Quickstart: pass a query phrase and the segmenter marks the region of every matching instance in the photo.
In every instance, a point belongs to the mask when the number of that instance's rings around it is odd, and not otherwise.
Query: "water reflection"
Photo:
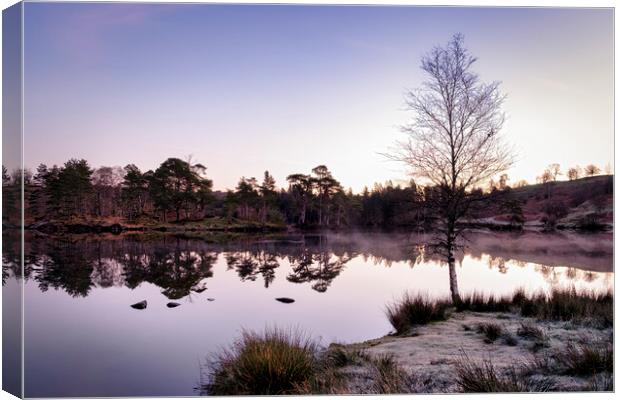
[[[26,239],[25,278],[36,282],[40,290],[61,289],[73,297],[87,297],[93,288],[125,287],[133,289],[146,282],[156,285],[168,299],[181,299],[194,291],[199,292],[205,289],[209,278],[213,278],[213,266],[221,255],[226,260],[227,270],[234,271],[241,281],[255,281],[260,277],[266,289],[273,284],[277,270],[283,262],[291,269],[285,280],[298,284],[307,284],[317,292],[326,292],[332,283],[342,272],[350,261],[357,257],[378,266],[390,267],[395,263],[404,263],[410,267],[431,262],[443,265],[442,259],[425,250],[422,238],[403,235],[389,236],[340,235],[287,238],[268,240],[254,238],[226,243],[209,243],[202,239],[183,238],[168,235],[152,236],[129,235],[124,237],[104,238],[100,237],[52,239],[31,236]],[[467,253],[457,254],[457,264],[462,266],[465,255],[474,260],[485,260],[490,269],[506,274],[510,268],[522,268],[528,264],[528,257],[533,253],[536,260],[540,259],[564,261],[560,255],[553,253],[553,246],[547,246],[543,253],[538,246],[519,260],[520,253],[511,247],[512,240],[485,235],[471,241]],[[594,282],[599,276],[588,268],[612,271],[612,252],[599,248],[586,250],[587,257],[583,257],[583,238],[578,238],[581,242],[580,252],[581,268],[563,264],[568,267],[563,273],[556,270],[555,265],[535,264],[534,269],[550,284],[557,284],[560,280]],[[3,285],[10,276],[19,277],[19,237],[4,235]],[[554,243],[569,262],[577,257],[566,253],[567,245],[562,243]],[[525,237],[525,241],[532,242],[532,237]]]
[[[197,379],[196,360],[229,343],[241,327],[260,331],[265,325],[298,326],[327,341],[358,342],[385,335],[391,329],[382,308],[407,290],[428,292],[432,296],[448,296],[447,268],[444,262],[426,249],[424,236],[376,234],[323,235],[272,238],[253,237],[218,243],[214,237],[189,238],[166,235],[77,236],[60,238],[28,236],[25,241],[24,324],[26,395],[30,397],[192,395]],[[488,291],[501,295],[511,293],[518,287],[548,290],[552,284],[571,284],[584,289],[606,289],[613,284],[611,240],[606,237],[573,237],[492,235],[471,239],[467,252],[456,255],[461,292]],[[18,237],[5,236],[3,258],[4,293],[19,285],[20,242]],[[128,306],[143,300],[148,300],[148,308],[138,311]],[[168,299],[181,299],[182,307],[167,308]],[[288,296],[296,301],[291,304],[283,304],[273,299]]]

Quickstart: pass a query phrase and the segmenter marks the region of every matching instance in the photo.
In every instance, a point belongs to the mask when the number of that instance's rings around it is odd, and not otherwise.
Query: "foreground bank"
[[[228,350],[215,355],[208,366],[208,372],[200,388],[201,394],[289,394],[322,393],[341,394],[384,393],[528,392],[563,391],[613,391],[613,294],[578,293],[573,290],[556,290],[549,294],[526,296],[520,290],[510,297],[494,298],[471,295],[457,308],[418,296],[408,297],[388,308],[387,313],[396,331],[384,337],[354,344],[332,344],[322,350],[317,342],[297,332],[272,329],[263,334],[248,332]]]

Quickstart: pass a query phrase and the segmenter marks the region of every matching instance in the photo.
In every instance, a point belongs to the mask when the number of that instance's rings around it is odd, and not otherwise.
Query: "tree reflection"
[[[276,254],[261,250],[262,251],[251,251],[227,253],[225,257],[227,264],[229,270],[235,270],[242,281],[255,281],[259,273],[263,277],[264,287],[268,288],[275,278],[275,271],[280,265],[278,260]]]
[[[127,265],[125,273],[126,285],[130,288],[134,288],[143,282],[149,282],[162,288],[162,292],[168,299],[179,299],[190,294],[192,288],[205,279],[213,276],[212,268],[218,254],[204,251],[196,252],[182,249],[177,245],[172,252],[167,247],[158,247],[139,264]]]
[[[325,292],[328,288],[333,280],[340,274],[346,264],[351,258],[346,253],[342,255],[336,255],[326,251],[316,254],[312,254],[309,249],[304,249],[300,254],[288,256],[293,271],[287,276],[287,280],[294,283],[299,283],[312,282],[311,288],[319,292]]]
[[[78,251],[71,243],[63,242],[58,243],[54,243],[48,250],[46,255],[40,258],[40,267],[34,276],[34,280],[38,282],[39,288],[44,292],[51,288],[63,290],[73,297],[84,297],[88,295],[93,284],[91,277],[93,269],[92,259],[88,257],[87,253]]]
[[[168,299],[178,299],[206,289],[206,280],[212,278],[214,266],[221,254],[228,270],[234,271],[241,281],[254,281],[261,279],[265,288],[270,288],[276,277],[276,271],[283,262],[290,265],[290,270],[285,271],[287,282],[306,283],[317,292],[327,291],[349,262],[356,257],[363,261],[386,267],[414,266],[420,263],[445,264],[439,256],[427,250],[426,245],[406,240],[386,240],[384,236],[373,237],[368,235],[303,236],[299,238],[276,240],[244,239],[232,242],[212,243],[203,240],[170,235],[128,235],[116,237],[69,236],[61,238],[32,236],[26,238],[24,279],[35,281],[41,290],[59,289],[75,297],[85,297],[95,288],[125,287],[133,289],[145,282],[158,286]],[[8,279],[21,277],[21,241],[18,236],[4,235],[3,240],[3,285]],[[561,279],[591,282],[599,278],[599,273],[586,272],[573,268],[558,273],[555,267],[535,263],[533,267],[547,282],[556,283]],[[523,262],[485,252],[468,253],[470,257],[487,261],[489,267],[505,275],[510,265],[525,266]],[[455,259],[463,263],[464,253],[455,253]]]

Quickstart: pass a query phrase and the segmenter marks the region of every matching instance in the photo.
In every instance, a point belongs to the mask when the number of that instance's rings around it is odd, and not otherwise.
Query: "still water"
[[[25,252],[24,307],[25,323],[25,395],[29,397],[92,396],[154,396],[196,395],[203,363],[209,354],[232,341],[243,328],[262,330],[265,326],[298,327],[327,344],[331,342],[355,342],[386,335],[391,328],[384,314],[384,306],[406,291],[427,293],[432,296],[446,296],[449,292],[447,265],[427,251],[424,235],[368,234],[255,238],[214,243],[206,238],[157,236],[75,237],[60,239],[27,237]],[[458,256],[457,271],[461,293],[476,291],[499,294],[510,293],[517,288],[533,291],[564,285],[597,290],[613,288],[613,243],[611,234],[589,235],[498,234],[470,234],[466,249]],[[3,242],[3,290],[12,290],[23,283],[16,276],[19,242],[6,235]],[[129,306],[145,299],[149,305],[142,311]],[[291,297],[295,302],[287,305],[274,300],[279,297]],[[165,306],[172,301],[182,304],[174,309]]]

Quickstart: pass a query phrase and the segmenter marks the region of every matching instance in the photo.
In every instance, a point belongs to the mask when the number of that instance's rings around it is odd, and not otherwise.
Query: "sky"
[[[515,150],[518,160],[508,173],[513,183],[522,178],[532,182],[551,163],[559,163],[564,170],[576,164],[613,165],[613,15],[611,9],[407,7],[361,6],[298,6],[166,4],[104,4],[26,3],[24,22],[24,122],[25,166],[35,169],[38,163],[61,164],[70,158],[86,158],[94,167],[135,164],[144,170],[155,168],[168,157],[189,157],[205,165],[216,189],[233,188],[241,176],[259,178],[269,169],[280,186],[286,186],[286,175],[306,172],[323,163],[344,186],[357,192],[379,181],[408,182],[407,168],[382,156],[398,140],[406,138],[398,127],[413,118],[404,105],[404,91],[419,87],[424,80],[419,59],[435,45],[444,45],[455,32],[464,33],[466,46],[478,59],[474,67],[483,81],[502,81],[507,119],[502,133]]]

